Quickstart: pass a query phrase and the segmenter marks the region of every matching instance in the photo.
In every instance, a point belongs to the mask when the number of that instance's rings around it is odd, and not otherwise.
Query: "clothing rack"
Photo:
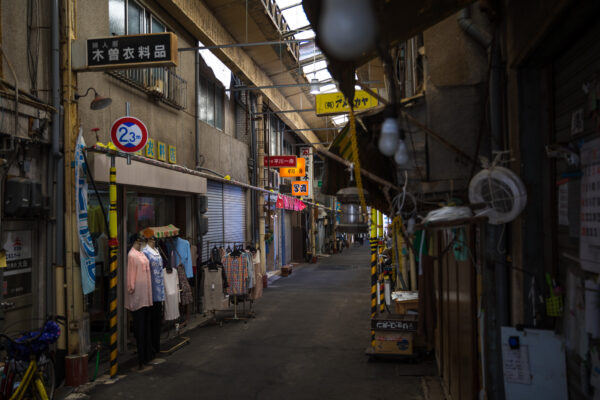
[[[247,296],[230,295],[230,303],[233,296],[234,313],[232,317],[224,318],[224,320],[241,321],[247,322],[247,319],[255,317],[254,312],[252,310],[253,300],[248,300],[250,303],[249,311],[246,314],[246,306]],[[244,251],[246,245],[253,245],[253,242],[247,241],[206,241],[206,254],[208,258],[207,262],[210,260],[211,246],[218,246],[222,247],[225,245],[231,245],[234,249],[240,245]],[[240,297],[242,297],[242,301],[243,309],[241,314],[238,314],[238,304],[240,301]]]

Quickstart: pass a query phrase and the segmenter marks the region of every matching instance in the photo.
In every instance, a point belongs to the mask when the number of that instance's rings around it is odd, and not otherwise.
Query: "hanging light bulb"
[[[400,166],[404,166],[408,163],[409,159],[408,151],[404,139],[399,139],[398,144],[396,151],[394,155],[394,161]]]
[[[398,126],[397,121],[395,117],[389,117],[384,120],[382,125],[378,145],[379,150],[383,155],[388,156],[392,156],[397,148],[398,140]]]
[[[310,84],[310,93],[314,95],[318,94],[320,93],[320,89],[319,80],[316,78],[312,78]]]
[[[374,46],[376,37],[376,20],[370,0],[324,0],[323,6],[319,22],[320,34],[320,39],[325,49],[329,51],[331,55],[342,60],[351,60],[356,59]]]

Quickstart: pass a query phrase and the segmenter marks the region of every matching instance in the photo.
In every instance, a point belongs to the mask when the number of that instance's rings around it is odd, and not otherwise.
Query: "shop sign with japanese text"
[[[280,168],[280,176],[283,177],[304,177],[306,173],[306,160],[303,158],[297,158],[297,163],[295,168]]]
[[[324,115],[342,113],[346,113],[350,111],[350,107],[348,102],[344,95],[340,92],[334,93],[325,93],[316,95],[316,115]],[[378,99],[372,96],[365,91],[359,90],[355,92],[353,104],[354,111],[364,110],[375,107],[379,104]]]
[[[296,161],[297,156],[291,155],[287,155],[283,156],[264,156],[264,167],[289,167],[294,168],[297,166]]]
[[[297,196],[308,196],[309,192],[309,185],[308,187],[309,182],[307,181],[293,181],[292,184],[292,195]]]
[[[177,66],[177,38],[175,34],[171,32],[150,34],[115,36],[99,38],[87,39],[87,69],[113,69],[150,66]]]

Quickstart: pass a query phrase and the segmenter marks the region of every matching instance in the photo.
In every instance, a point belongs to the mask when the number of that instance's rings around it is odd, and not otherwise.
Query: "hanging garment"
[[[256,267],[258,264],[258,268],[260,269],[261,276],[262,274],[264,276],[266,274],[266,270],[260,266],[261,262],[260,257],[260,250],[257,249],[253,257],[253,263]]]
[[[187,241],[178,237],[166,242],[169,249],[169,254],[171,251],[175,251],[175,261],[176,265],[182,264],[184,267],[187,278],[191,278],[194,276],[193,272],[193,268],[191,254],[191,250],[190,243]]]
[[[190,258],[192,262],[193,273],[193,277],[194,276],[198,275],[196,274],[198,263],[198,259],[197,246],[193,245],[191,245],[190,248]]]
[[[246,263],[246,267],[248,271],[248,284],[247,288],[250,290],[255,287],[256,281],[255,283],[256,277],[254,273],[254,266],[253,266],[251,254],[248,252],[243,252],[242,255]]]
[[[152,281],[152,296],[153,302],[161,302],[165,300],[164,285],[164,275],[163,260],[158,250],[150,247],[151,246],[146,246],[143,250],[144,255],[149,259],[150,265]]]
[[[152,344],[151,333],[151,313],[152,307],[142,307],[132,312],[133,324],[133,330],[136,341],[138,364],[141,367],[146,364],[147,364],[154,358],[155,354]]]
[[[203,275],[203,281],[202,285],[204,294],[204,311],[214,311],[226,309],[224,305],[223,284],[222,276],[223,268],[218,268],[214,269],[206,267],[202,267]]]
[[[227,293],[233,295],[240,295],[247,294],[248,274],[247,264],[245,259],[239,256],[235,257],[228,255],[221,260],[226,274],[229,286],[227,289]]]
[[[174,320],[179,318],[179,301],[180,295],[179,288],[179,284],[178,273],[174,269],[171,273],[164,273],[165,293],[165,298],[164,317],[166,321]]]
[[[150,268],[148,258],[141,252],[132,247],[128,254],[127,273],[126,281],[127,283],[126,308],[131,311],[137,310],[143,307],[148,307],[152,306],[152,289]]]
[[[257,267],[254,270],[255,282],[255,286],[252,288],[250,296],[251,299],[254,300],[258,299],[262,297],[263,289],[263,282],[262,275]]]
[[[181,291],[180,302],[183,306],[193,302],[193,298],[192,291],[183,266],[181,264],[177,266],[177,270],[179,282],[179,284]]]

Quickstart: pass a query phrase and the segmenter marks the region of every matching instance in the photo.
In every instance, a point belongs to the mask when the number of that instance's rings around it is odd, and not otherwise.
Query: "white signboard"
[[[16,261],[30,259],[31,257],[31,231],[23,230],[25,231],[5,231],[2,236],[2,245],[6,253],[7,264]]]
[[[508,344],[503,344],[503,368],[505,381],[510,383],[527,384],[527,385],[531,384],[531,374],[529,362],[528,346],[524,345],[517,349],[511,349]]]
[[[582,269],[596,273],[600,273],[600,139],[596,139],[585,144],[581,149],[581,164],[583,175],[581,182],[581,201],[580,256]]]
[[[300,156],[306,160],[305,167],[306,172],[306,176],[302,180],[308,181],[308,187],[309,193],[307,197],[312,198],[313,196],[313,178],[314,174],[313,169],[314,169],[313,158],[313,151],[312,147],[306,146],[308,147],[300,147]]]

